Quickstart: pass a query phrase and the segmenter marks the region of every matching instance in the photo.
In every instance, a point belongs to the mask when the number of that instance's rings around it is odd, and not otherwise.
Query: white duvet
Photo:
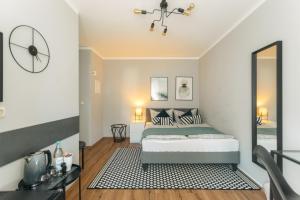
[[[145,137],[148,139],[187,139],[187,137],[183,135],[149,135]]]
[[[188,135],[187,137],[191,139],[231,139],[235,138],[231,135],[221,134],[201,134],[197,135]]]
[[[222,134],[200,134],[198,135],[187,135],[189,136],[181,135],[149,135],[142,140],[142,147],[143,151],[148,152],[232,152],[239,151],[239,141],[235,139],[232,135]],[[175,128],[198,127],[211,127],[207,124],[185,125],[178,124],[174,124],[173,126],[164,126],[154,125],[151,123],[146,123],[146,128]]]

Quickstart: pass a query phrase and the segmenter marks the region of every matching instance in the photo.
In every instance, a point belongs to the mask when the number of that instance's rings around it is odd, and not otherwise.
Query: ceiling
[[[168,26],[168,33],[166,37],[161,35],[163,28],[157,26],[155,32],[150,32],[149,28],[152,21],[158,15],[136,15],[132,12],[134,8],[142,8],[150,11],[155,8],[159,7],[160,0],[123,0],[119,1],[99,0],[66,0],[79,12],[80,20],[80,45],[84,47],[89,47],[95,50],[104,58],[130,57],[171,57],[198,58],[203,55],[235,27],[239,23],[253,12],[256,8],[262,4],[265,0],[168,0],[169,8],[181,7],[186,8],[192,1],[196,6],[191,16],[174,15],[169,17],[166,22]]]

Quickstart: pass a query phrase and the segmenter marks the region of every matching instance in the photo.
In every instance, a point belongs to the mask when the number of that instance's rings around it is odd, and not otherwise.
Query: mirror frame
[[[257,126],[256,122],[257,112],[257,55],[258,53],[267,49],[271,47],[276,46],[277,50],[276,54],[277,54],[276,68],[277,72],[276,75],[277,81],[276,79],[277,99],[276,105],[277,113],[277,150],[282,150],[283,145],[282,136],[282,41],[277,41],[275,42],[270,44],[252,53],[252,153],[257,143]],[[256,157],[253,153],[252,156],[252,161],[261,167],[264,168],[260,163],[259,164]],[[278,167],[282,170],[282,159],[278,158],[277,159],[277,163]]]

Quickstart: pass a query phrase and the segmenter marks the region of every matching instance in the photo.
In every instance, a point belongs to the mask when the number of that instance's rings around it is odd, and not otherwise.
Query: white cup
[[[66,164],[66,170],[69,171],[71,170],[72,166],[72,154],[70,153],[66,154],[64,157],[64,161]]]

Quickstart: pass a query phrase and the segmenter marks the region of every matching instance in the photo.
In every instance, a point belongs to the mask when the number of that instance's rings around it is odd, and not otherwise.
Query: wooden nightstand
[[[134,122],[130,123],[130,143],[139,143],[141,142],[142,134],[144,130],[145,122]]]

